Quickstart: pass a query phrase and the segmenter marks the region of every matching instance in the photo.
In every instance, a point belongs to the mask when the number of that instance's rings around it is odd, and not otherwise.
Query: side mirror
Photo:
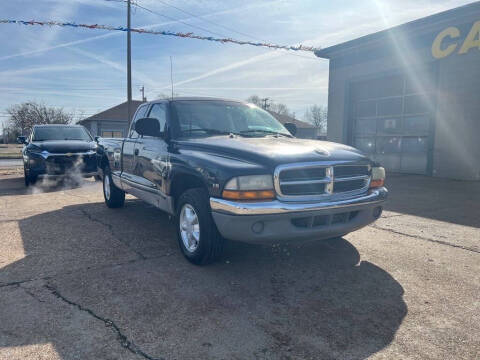
[[[297,128],[296,124],[292,123],[285,123],[284,126],[294,137],[297,132]]]
[[[160,130],[160,124],[158,120],[154,118],[141,118],[135,122],[135,130],[138,134],[146,136],[160,137],[162,136],[162,132]]]
[[[27,143],[26,138],[26,136],[18,136],[17,139],[17,143],[21,144],[25,144]]]
[[[100,138],[100,136],[95,136],[94,138],[95,142],[99,143],[98,142],[98,141]]]

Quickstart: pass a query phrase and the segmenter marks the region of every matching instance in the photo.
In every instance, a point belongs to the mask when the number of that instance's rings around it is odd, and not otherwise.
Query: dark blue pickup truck
[[[113,208],[122,206],[127,192],[174,216],[180,248],[187,259],[196,264],[206,264],[216,259],[221,253],[225,239],[256,243],[288,240],[323,239],[341,236],[361,228],[374,221],[381,215],[383,203],[388,194],[384,186],[385,171],[355,148],[336,143],[294,138],[295,129],[293,124],[283,125],[268,113],[254,105],[230,100],[203,98],[176,98],[142,104],[135,113],[127,139],[98,139],[98,166],[102,170],[104,195],[107,206]]]

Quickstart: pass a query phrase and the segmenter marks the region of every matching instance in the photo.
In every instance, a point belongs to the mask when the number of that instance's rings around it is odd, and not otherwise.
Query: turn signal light
[[[385,169],[382,167],[373,167],[372,169],[370,187],[371,188],[381,187],[384,186],[385,176]]]
[[[379,179],[375,180],[371,180],[370,184],[370,188],[373,188],[380,187],[384,186],[384,179]]]
[[[228,190],[224,190],[222,194],[223,198],[227,199],[236,200],[266,200],[275,198],[275,194],[273,190],[248,191],[240,191]]]

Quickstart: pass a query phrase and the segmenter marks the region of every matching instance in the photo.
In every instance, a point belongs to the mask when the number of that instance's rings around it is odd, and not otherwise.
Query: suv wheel
[[[125,196],[125,192],[114,185],[111,174],[110,169],[106,168],[104,173],[103,180],[103,189],[104,197],[106,205],[110,208],[118,208],[124,206]]]
[[[177,203],[176,222],[177,234],[179,245],[185,257],[194,264],[199,265],[211,263],[217,259],[222,254],[224,241],[217,229],[212,217],[208,201],[208,195],[205,189],[199,188],[195,188],[186,191],[181,195]]]
[[[24,164],[24,178],[25,186],[27,187],[30,185],[34,185],[36,182],[37,178],[34,174],[33,176],[28,173]]]

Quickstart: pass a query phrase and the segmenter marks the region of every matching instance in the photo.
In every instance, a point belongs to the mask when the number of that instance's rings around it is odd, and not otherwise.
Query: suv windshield
[[[238,134],[246,136],[263,136],[275,134],[279,134],[287,136],[291,136],[287,129],[269,113],[252,104],[246,104],[233,102],[219,101],[175,101],[173,105],[177,116],[179,137],[190,137],[209,136],[223,134]]]
[[[36,127],[34,130],[33,141],[38,141],[61,140],[76,140],[91,141],[92,139],[88,133],[83,127],[75,126],[47,126],[43,127]]]

